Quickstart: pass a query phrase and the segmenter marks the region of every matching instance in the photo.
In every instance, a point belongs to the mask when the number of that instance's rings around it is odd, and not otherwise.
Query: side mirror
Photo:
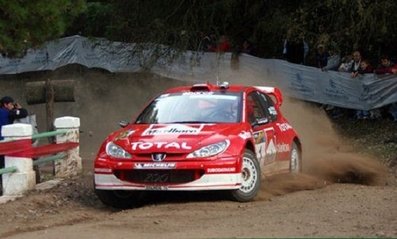
[[[126,128],[124,127],[128,126],[129,122],[123,120],[119,122],[119,126],[123,128]]]

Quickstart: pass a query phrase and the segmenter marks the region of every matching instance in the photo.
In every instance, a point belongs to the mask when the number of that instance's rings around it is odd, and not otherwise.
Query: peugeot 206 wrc
[[[169,89],[152,100],[132,123],[120,124],[124,127],[110,134],[101,146],[95,160],[94,171],[95,191],[100,200],[107,205],[120,208],[132,206],[147,191],[166,191],[227,190],[234,200],[242,202],[252,200],[260,189],[261,177],[265,175],[287,172],[300,172],[302,167],[301,144],[295,131],[281,113],[282,95],[278,88],[266,87],[230,85],[226,83],[215,85],[207,83]]]

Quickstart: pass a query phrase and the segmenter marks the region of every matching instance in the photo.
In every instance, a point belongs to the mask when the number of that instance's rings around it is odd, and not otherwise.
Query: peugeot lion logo
[[[164,160],[166,158],[166,154],[164,153],[156,153],[151,155],[153,161],[159,162]]]

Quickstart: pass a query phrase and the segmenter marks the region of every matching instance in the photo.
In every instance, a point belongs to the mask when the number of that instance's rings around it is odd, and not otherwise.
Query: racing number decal
[[[254,136],[255,146],[255,150],[256,156],[262,166],[264,163],[264,162],[266,154],[265,149],[266,151],[266,146],[267,136],[265,131],[263,130],[252,133]]]
[[[267,164],[272,162],[275,161],[277,151],[275,145],[276,145],[274,133],[274,129],[271,127],[258,131],[254,132],[255,151],[257,158],[259,161],[261,165]]]

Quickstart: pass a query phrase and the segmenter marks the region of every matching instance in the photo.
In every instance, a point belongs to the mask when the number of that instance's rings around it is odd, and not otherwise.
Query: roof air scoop
[[[219,87],[222,89],[228,89],[229,87],[229,82],[223,82],[219,84]]]
[[[190,90],[193,91],[210,91],[210,85],[209,85],[206,83],[200,83],[198,84],[194,84],[191,88]]]

